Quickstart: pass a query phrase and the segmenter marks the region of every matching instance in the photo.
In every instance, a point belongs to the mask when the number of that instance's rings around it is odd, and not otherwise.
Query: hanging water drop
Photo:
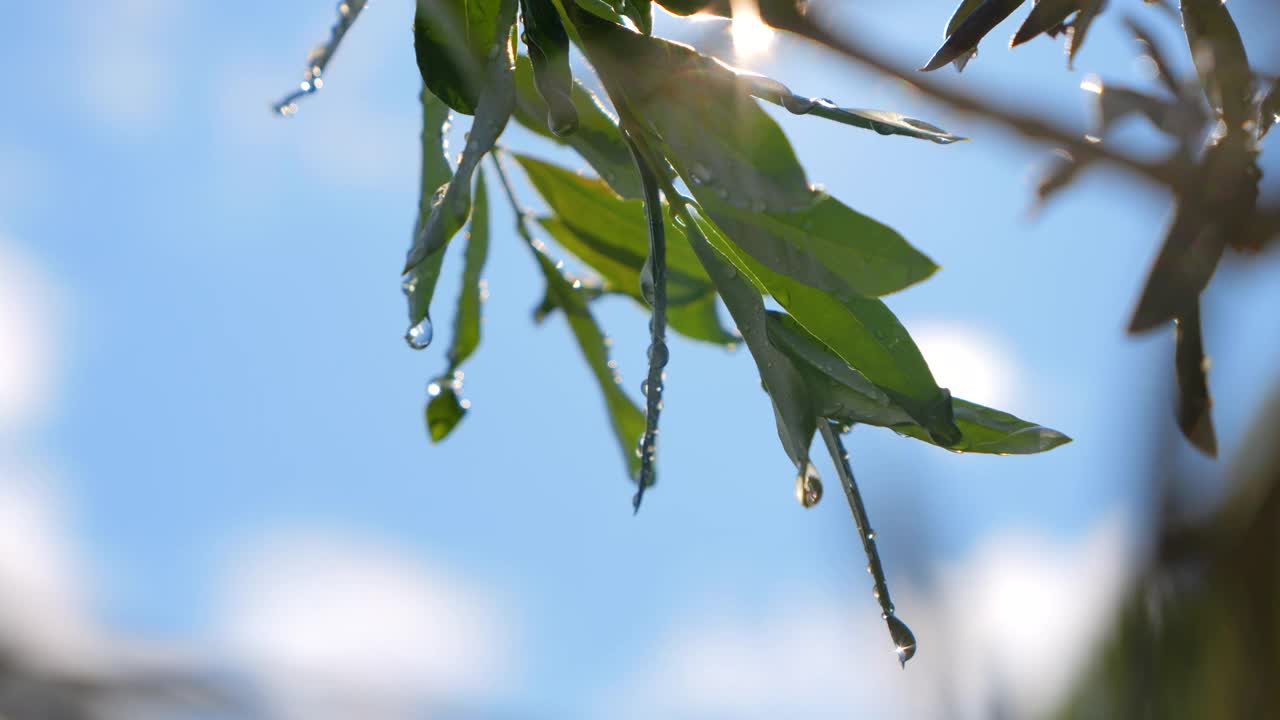
[[[574,133],[579,128],[579,119],[575,108],[570,100],[563,98],[560,102],[551,103],[548,113],[547,123],[551,132],[558,137],[564,138]]]
[[[406,332],[405,337],[406,342],[415,350],[421,350],[427,348],[431,343],[433,336],[433,329],[432,324],[429,318],[423,318],[420,322],[413,326]]]
[[[889,614],[885,619],[901,666],[905,668],[905,663],[915,655],[917,650],[917,642],[911,630],[895,615]]]
[[[794,114],[806,114],[810,112],[815,105],[815,100],[795,95],[784,95],[782,99],[784,108]]]
[[[669,351],[667,345],[663,342],[659,341],[651,345],[648,351],[648,358],[651,366],[659,368],[665,367],[669,360]]]
[[[819,474],[815,466],[809,462],[803,472],[797,475],[795,492],[798,501],[805,509],[814,507],[821,500],[823,488]]]

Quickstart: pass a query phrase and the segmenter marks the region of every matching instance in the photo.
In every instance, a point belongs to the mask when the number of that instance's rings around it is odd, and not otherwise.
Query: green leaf
[[[852,209],[825,193],[814,193],[815,201],[805,209],[789,212],[754,211],[741,209],[721,199],[717,191],[705,184],[694,187],[694,195],[708,215],[732,242],[770,270],[827,293],[876,297],[894,292],[926,279],[937,270],[936,264],[905,241],[896,231]],[[684,170],[677,161],[677,168],[684,176]]]
[[[644,36],[579,13],[575,19],[587,56],[597,70],[615,105],[625,117],[628,111],[654,131],[665,146],[667,158],[678,158],[698,178],[714,182],[727,199],[742,207],[785,211],[806,207],[814,201],[806,177],[783,131],[752,99],[749,85],[727,66],[688,47],[657,38]]]
[[[1204,352],[1198,300],[1192,304],[1177,319],[1175,363],[1179,396],[1177,417],[1180,430],[1193,445],[1210,457],[1217,457],[1217,445],[1211,412],[1212,403],[1207,384],[1208,361]]]
[[[430,388],[437,393],[432,396],[425,410],[425,418],[430,438],[433,443],[437,443],[447,437],[463,418],[467,411],[466,401],[460,399],[451,383],[441,383],[437,381]]]
[[[611,286],[643,303],[644,299],[640,289],[640,275],[648,249],[648,238],[642,201],[620,199],[600,180],[582,177],[564,169],[527,156],[513,155],[556,215],[538,220],[560,245],[601,274]],[[670,311],[669,318],[673,329],[691,338],[724,344],[735,342],[737,338],[721,328],[715,309],[713,285],[682,234],[667,218],[667,262]]]
[[[474,210],[471,216],[462,281],[454,323],[453,341],[447,353],[448,367],[429,387],[432,395],[426,410],[426,419],[432,442],[438,442],[447,436],[466,414],[469,403],[458,396],[462,385],[461,365],[478,347],[481,335],[481,315],[482,295],[481,276],[487,257],[490,238],[487,193],[484,175],[481,171],[477,176]]]
[[[618,194],[627,198],[641,198],[639,179],[616,121],[603,107],[595,95],[575,79],[572,90],[572,99],[579,121],[577,130],[566,137],[557,137],[549,131],[546,120],[549,111],[545,102],[537,91],[530,61],[523,56],[518,58],[515,76],[516,88],[516,107],[514,116],[522,125],[539,134],[571,147],[579,153],[613,189]]]
[[[1216,109],[1231,131],[1238,131],[1250,118],[1252,91],[1252,77],[1245,49],[1238,30],[1224,3],[1219,0],[1182,0],[1181,7],[1184,28],[1193,59],[1209,104]]]
[[[970,56],[978,44],[991,30],[1025,2],[1025,0],[985,0],[961,19],[949,33],[943,45],[921,69],[923,71],[932,71],[960,58]],[[956,16],[965,8],[963,4]]]
[[[466,114],[474,114],[485,82],[484,70],[490,63],[491,49],[500,44],[514,22],[514,0],[417,0],[414,27],[415,48],[418,66],[424,82],[431,91],[453,109]]]
[[[444,135],[449,122],[449,108],[424,86],[420,96],[423,108],[423,119],[420,200],[413,238],[415,242],[425,227],[453,174],[444,144]],[[410,328],[405,339],[414,347],[425,347],[430,342],[432,333],[429,317],[429,308],[441,268],[444,253],[439,253],[413,270],[405,280],[403,286],[408,302]]]
[[[952,442],[936,437],[913,419],[909,413],[888,394],[882,392],[803,329],[794,319],[780,313],[771,313],[768,319],[770,336],[776,346],[785,350],[795,361],[817,403],[819,415],[846,424],[861,423],[891,428],[901,434],[956,451],[999,454],[1032,454],[1046,451],[1071,441],[1068,437],[1057,431],[1029,423],[1006,413],[947,396],[958,431]]]
[[[817,426],[816,404],[803,377],[790,358],[775,347],[769,339],[764,304],[752,281],[741,272],[738,265],[711,244],[701,231],[704,226],[686,213],[682,227],[690,244],[715,284],[720,295],[734,319],[757,366],[762,381],[773,405],[778,433],[783,446],[799,473],[805,474],[809,463],[809,448]]]
[[[443,192],[437,190],[430,214],[417,235],[409,251],[404,272],[409,275],[404,285],[410,297],[411,336],[418,329],[418,342],[410,337],[410,344],[419,350],[430,341],[429,308],[447,244],[462,226],[471,210],[471,181],[476,168],[486,153],[491,150],[505,127],[514,107],[513,50],[510,40],[510,29],[514,22],[516,0],[502,0],[500,28],[494,38],[494,45],[502,50],[488,60],[485,85],[475,110],[475,116],[460,163]]]
[[[554,136],[565,136],[575,132],[579,123],[575,102],[572,97],[573,79],[569,64],[569,40],[556,8],[550,0],[520,0],[524,27],[523,39],[528,50],[537,90],[548,107],[546,121]]]
[[[950,417],[949,395],[937,385],[922,355],[906,330],[884,303],[878,300],[854,296],[835,296],[771,271],[736,249],[717,229],[699,218],[701,231],[720,252],[762,290],[769,293],[810,333],[818,338],[846,363],[881,388],[914,418],[938,437],[941,444],[953,443],[960,435]]]
[[[930,140],[936,143],[945,144],[966,140],[932,124],[894,112],[839,107],[829,100],[821,98],[810,98],[795,94],[786,86],[775,80],[762,76],[739,72],[739,77],[748,84],[752,95],[780,106],[797,115],[810,114],[852,126],[875,131],[883,135],[897,135]]]
[[[692,190],[700,205],[732,241],[765,266],[820,289],[835,292],[876,296],[896,291],[930,275],[937,267],[890,229],[851,210],[826,194],[812,190],[783,132],[751,97],[753,81],[685,46],[643,36],[587,18],[580,29],[589,53],[614,101],[645,122],[660,138],[667,157]]]
[[[610,361],[605,337],[589,309],[586,297],[563,276],[553,260],[535,245],[530,244],[547,284],[547,293],[563,311],[581,351],[604,397],[611,425],[631,477],[637,478],[641,462],[635,451],[645,427],[645,416],[621,388],[616,371]]]

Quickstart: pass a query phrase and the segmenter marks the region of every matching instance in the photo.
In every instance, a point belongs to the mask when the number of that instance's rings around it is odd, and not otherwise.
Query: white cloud
[[[891,583],[900,616],[911,625],[920,643],[919,654],[900,672],[878,610],[867,594],[848,598],[788,598],[761,612],[747,612],[730,602],[688,618],[673,629],[661,650],[599,706],[611,716],[675,718],[679,719],[808,717],[985,718],[997,702],[1013,717],[1036,717],[1057,704],[1103,631],[1124,588],[1129,545],[1123,524],[1111,517],[1074,544],[1052,542],[1037,532],[1005,531],[994,534],[960,562],[941,569],[933,592]]]
[[[56,294],[38,267],[17,246],[0,232],[0,349],[0,427],[0,454],[48,415],[53,395],[55,372]]]
[[[437,569],[373,543],[340,539],[321,533],[289,536],[270,541],[232,572],[222,632],[231,661],[263,682],[282,714],[310,720],[353,717],[381,720],[408,717],[417,708],[434,703],[466,702],[487,697],[510,685],[510,628],[486,594]]]
[[[102,640],[89,610],[83,572],[76,562],[60,499],[54,491],[48,474],[0,462],[0,646],[12,653],[25,665],[60,672],[95,672],[104,670]]]
[[[1005,407],[1020,391],[1018,365],[1013,354],[1001,341],[979,330],[954,324],[942,325],[924,323],[919,327],[912,327],[912,335],[927,361],[939,385],[950,389],[954,396],[994,407]]]
[[[70,4],[69,19],[76,29],[71,76],[78,81],[66,84],[100,121],[120,131],[142,133],[154,127],[161,113],[173,114],[178,86],[175,30],[184,4],[170,0],[118,0],[112,3]]]

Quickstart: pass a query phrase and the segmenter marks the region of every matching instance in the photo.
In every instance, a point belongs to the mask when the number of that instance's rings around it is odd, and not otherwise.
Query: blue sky
[[[0,342],[14,359],[0,365],[0,463],[13,487],[55,488],[59,520],[35,532],[75,557],[84,617],[112,634],[172,645],[276,679],[316,669],[369,680],[359,693],[427,693],[429,702],[547,718],[656,713],[708,719],[799,707],[808,716],[929,712],[945,687],[976,717],[995,692],[1012,692],[1017,708],[1038,708],[1066,682],[1049,670],[1081,656],[1122,586],[1124,570],[1143,544],[1140,503],[1155,429],[1171,428],[1171,332],[1131,339],[1122,332],[1166,223],[1167,200],[1122,178],[1095,170],[1031,220],[1034,175],[1049,157],[981,120],[949,113],[907,89],[786,39],[752,65],[803,93],[912,114],[974,139],[948,148],[779,114],[811,177],[853,207],[895,227],[944,267],[932,280],[888,299],[954,393],[1066,431],[1076,442],[1041,457],[960,457],[871,428],[855,431],[850,444],[902,616],[920,635],[921,655],[904,674],[893,663],[847,511],[836,497],[806,512],[792,498],[793,475],[748,355],[674,339],[662,430],[661,479],[638,518],[596,393],[562,319],[529,322],[543,288],[501,202],[495,204],[483,344],[464,370],[472,411],[446,444],[429,446],[421,418],[426,383],[443,368],[449,312],[461,269],[453,257],[437,297],[437,343],[422,353],[407,349],[398,273],[417,206],[418,108],[408,0],[372,3],[326,74],[326,88],[284,122],[267,107],[298,81],[306,53],[334,21],[330,3],[293,0],[254,6],[138,0],[105,4],[21,3],[0,60],[11,69],[0,130]],[[1205,302],[1222,456],[1230,458],[1280,351],[1280,337],[1260,312],[1279,298],[1274,254],[1250,267],[1228,261]],[[1009,54],[994,37],[962,77],[967,86],[1084,130],[1087,114],[1078,83],[1093,67],[1138,84],[1130,46],[1113,16],[1103,19],[1070,74],[1059,47],[1042,38]],[[923,62],[940,39],[949,3],[918,0],[850,11],[850,23],[903,61]],[[642,310],[623,298],[596,304],[629,390],[638,398],[647,329]],[[583,163],[515,128],[503,141],[575,167]],[[660,21],[659,32],[708,40],[714,26]],[[1158,152],[1159,141],[1130,126],[1117,137],[1144,152]],[[1222,467],[1181,451],[1178,457],[1216,478]],[[1000,626],[1069,628],[1045,639]],[[1063,608],[1054,592],[1078,594],[1081,608]],[[1162,33],[1182,52],[1176,27]]]

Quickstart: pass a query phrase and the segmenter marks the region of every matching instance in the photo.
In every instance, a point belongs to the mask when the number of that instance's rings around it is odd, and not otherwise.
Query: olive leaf
[[[510,28],[514,25],[516,0],[501,0],[500,21],[492,39],[495,50],[486,66],[486,83],[475,107],[475,118],[460,161],[449,183],[436,193],[430,213],[417,234],[407,256],[404,272],[408,275],[404,285],[410,296],[410,344],[419,349],[430,342],[429,308],[439,273],[445,248],[467,219],[471,209],[471,181],[477,165],[493,147],[506,125],[514,107],[514,56],[510,38]],[[417,329],[417,338],[412,337]]]
[[[569,39],[556,8],[550,0],[520,0],[524,31],[521,36],[528,50],[537,90],[547,106],[546,123],[555,136],[567,136],[577,129],[579,122],[576,106],[572,94],[574,83],[569,64]]]
[[[1179,315],[1176,322],[1175,365],[1179,395],[1177,417],[1180,430],[1191,443],[1207,455],[1217,457],[1217,442],[1210,411],[1212,406],[1207,381],[1209,362],[1204,352],[1198,299]]]
[[[1224,2],[1217,0],[1183,0],[1181,7],[1184,29],[1195,65],[1208,102],[1215,109],[1230,131],[1238,131],[1250,118],[1252,91],[1252,77],[1245,49],[1238,30]]]
[[[483,170],[477,172],[474,204],[468,232],[462,281],[454,322],[452,343],[447,353],[448,367],[428,388],[434,394],[425,410],[428,429],[432,442],[438,442],[447,436],[462,419],[470,405],[458,396],[463,379],[459,369],[478,347],[481,338],[482,272],[487,258],[490,236],[487,191]]]
[[[495,35],[509,31],[514,21],[514,3],[507,0],[417,0],[414,27],[415,52],[420,73],[427,87],[454,110],[467,114],[475,114],[481,92],[487,83],[484,70],[490,63],[490,56],[500,44]]]

